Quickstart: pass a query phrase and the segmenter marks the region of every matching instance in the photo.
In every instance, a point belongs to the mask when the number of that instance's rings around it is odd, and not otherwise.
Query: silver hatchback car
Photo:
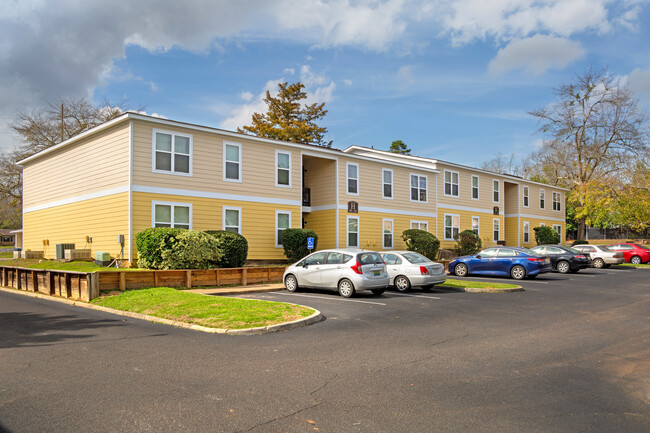
[[[585,254],[588,254],[592,261],[592,266],[595,268],[605,268],[609,267],[613,264],[618,265],[624,262],[624,255],[620,252],[609,250],[605,245],[592,245],[583,244],[571,247]]]
[[[389,275],[391,279],[390,284],[394,286],[397,291],[404,292],[409,291],[411,287],[420,287],[427,290],[437,284],[443,284],[446,280],[446,276],[443,264],[433,262],[426,257],[416,252],[410,251],[391,251],[381,253],[383,258],[386,263]]]
[[[285,271],[283,279],[286,290],[293,293],[300,288],[326,288],[337,289],[340,295],[344,297],[352,297],[356,291],[370,290],[374,295],[381,295],[388,286],[390,279],[386,270],[386,266],[381,256],[378,252],[349,249],[330,249],[316,252],[289,266]]]

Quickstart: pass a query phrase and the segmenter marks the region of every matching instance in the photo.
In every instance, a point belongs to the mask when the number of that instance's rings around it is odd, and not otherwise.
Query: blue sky
[[[278,81],[304,82],[312,102],[325,101],[329,113],[321,123],[329,129],[327,137],[338,148],[357,145],[386,149],[394,139],[402,139],[416,154],[472,165],[491,159],[498,152],[523,156],[542,144],[542,137],[535,134],[536,122],[527,112],[554,102],[552,88],[570,80],[590,66],[608,66],[611,74],[630,84],[647,110],[650,106],[650,6],[646,0],[492,0],[423,1],[411,0],[318,0],[162,1],[144,0],[116,5],[93,0],[49,2],[41,0],[8,0],[0,15],[0,148],[8,149],[17,143],[7,126],[17,111],[33,109],[61,97],[92,95],[96,99],[127,100],[134,106],[143,106],[147,113],[183,121],[233,130],[250,122],[252,112],[266,109],[261,99],[266,89],[276,89]]]

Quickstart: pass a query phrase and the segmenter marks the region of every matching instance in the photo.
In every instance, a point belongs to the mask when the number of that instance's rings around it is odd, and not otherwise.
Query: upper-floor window
[[[180,203],[153,201],[152,204],[152,227],[166,227],[186,229],[191,229],[191,223],[192,205],[189,203]]]
[[[348,162],[346,170],[347,170],[347,194],[352,195],[359,195],[359,168],[358,164]]]
[[[553,192],[552,195],[552,202],[553,210],[556,211],[561,211],[561,203],[560,198],[561,200],[561,194],[556,192]]]
[[[285,187],[291,187],[291,152],[276,150],[275,156],[276,158],[276,186]]]
[[[540,189],[539,204],[540,209],[545,209],[545,191],[544,189]]]
[[[448,196],[459,197],[459,172],[444,170],[444,195]]]
[[[413,174],[412,173],[410,177],[411,181],[411,201],[427,202],[427,177]]]
[[[471,179],[472,185],[471,184],[472,189],[472,193],[471,197],[474,201],[479,199],[479,177],[475,175],[472,175]]]
[[[153,164],[153,171],[157,172],[184,175],[191,175],[191,159],[192,137],[191,135],[155,130],[153,132],[153,149],[154,153]]]
[[[241,144],[238,143],[224,142],[223,157],[223,181],[242,182],[242,159]]]
[[[525,207],[529,207],[529,187],[527,186],[523,186],[523,206]]]
[[[500,191],[500,184],[498,180],[493,180],[493,202],[498,203],[500,202],[500,195],[499,197]]]
[[[390,169],[382,169],[382,197],[384,198],[393,199],[393,171]]]

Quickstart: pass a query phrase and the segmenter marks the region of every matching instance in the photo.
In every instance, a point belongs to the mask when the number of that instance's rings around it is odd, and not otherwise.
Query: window
[[[523,224],[523,242],[526,244],[530,243],[530,238],[529,234],[530,230],[530,225],[528,221],[524,221]]]
[[[545,223],[542,222],[542,224],[541,222],[539,226],[541,227],[545,227]]]
[[[382,197],[388,199],[393,199],[393,171],[390,169],[382,169]]]
[[[359,187],[358,183],[359,181],[358,164],[348,162],[346,165],[347,175],[347,194],[352,195],[359,195]]]
[[[459,234],[460,224],[460,215],[455,215],[445,214],[444,219],[444,240],[455,240]]]
[[[347,216],[347,247],[359,247],[359,218],[357,217]]]
[[[560,237],[560,244],[562,241],[562,226],[560,225],[553,224],[553,230],[555,230],[558,234]]]
[[[276,233],[275,248],[282,248],[282,243],[281,241],[283,232],[287,229],[291,227],[291,211],[276,211],[276,225],[275,229]]]
[[[327,256],[326,263],[327,264],[342,264],[348,262],[353,257],[350,255],[338,252],[329,252]]]
[[[539,205],[540,209],[545,209],[545,191],[544,189],[540,189]]]
[[[518,255],[516,251],[508,248],[500,248],[497,253],[497,257],[501,258],[502,257],[515,257]]]
[[[499,181],[497,180],[493,180],[493,202],[495,203],[499,203],[500,201],[499,193],[500,185]]]
[[[223,152],[224,154],[223,181],[242,182],[241,151],[241,144],[237,143],[224,142],[224,147]]]
[[[384,254],[383,257],[384,260],[387,265],[397,265],[402,263],[402,259],[396,255],[394,254]]]
[[[493,220],[493,241],[495,242],[499,241],[500,237],[500,220],[496,218],[494,219]]]
[[[498,249],[496,248],[490,248],[485,250],[480,253],[481,257],[484,258],[496,257],[498,253]]]
[[[153,162],[153,171],[163,173],[185,175],[191,175],[191,159],[192,137],[191,135],[180,134],[176,133],[157,130],[153,130],[153,149],[154,153]]]
[[[241,234],[241,208],[229,207],[223,207],[223,230],[237,233]]]
[[[425,231],[428,231],[428,222],[426,221],[418,221],[412,220],[411,223],[411,229],[417,229]]]
[[[473,174],[471,178],[472,180],[472,193],[471,197],[474,201],[479,199],[479,177],[474,175]]]
[[[411,201],[427,203],[427,177],[411,174]]]
[[[553,211],[561,211],[561,204],[560,197],[561,199],[561,194],[556,192],[553,192],[552,195],[552,201]]]
[[[191,229],[192,204],[188,203],[177,203],[153,201],[152,204],[152,227],[167,227],[185,229]]]
[[[446,196],[459,197],[459,173],[457,172],[445,170],[444,173],[444,195]]]
[[[474,231],[477,235],[479,234],[480,218],[477,216],[472,216],[472,231]]]
[[[529,188],[528,186],[524,186],[523,189],[523,207],[529,207]]]
[[[383,231],[383,249],[393,249],[393,231],[394,219],[382,219]]]
[[[320,265],[325,263],[326,252],[317,252],[307,257],[304,261],[304,265]]]
[[[281,187],[291,187],[291,152],[276,150],[275,154],[276,162],[276,186]]]

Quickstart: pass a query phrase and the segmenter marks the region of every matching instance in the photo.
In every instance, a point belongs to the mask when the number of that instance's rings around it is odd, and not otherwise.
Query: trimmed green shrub
[[[572,244],[572,246],[579,245],[589,244],[589,242],[585,240],[575,240]]]
[[[482,246],[482,242],[478,234],[472,230],[465,230],[460,232],[457,238],[457,245],[453,251],[461,256],[471,255],[475,254],[481,250]]]
[[[216,238],[206,233],[190,230],[167,228],[150,228],[136,234],[136,243],[138,250],[138,266],[147,269],[207,269],[214,266],[216,262],[222,258],[223,254]]]
[[[248,243],[245,237],[241,234],[223,230],[207,230],[204,232],[216,238],[223,253],[223,257],[216,262],[216,266],[222,268],[230,268],[241,267],[246,263],[248,248]]]
[[[148,269],[162,269],[162,251],[171,248],[177,235],[183,229],[167,228],[148,228],[136,234],[136,244],[138,252],[138,267]]]
[[[560,235],[554,230],[548,226],[543,226],[541,227],[534,227],[535,237],[537,245],[555,245],[560,243]]]
[[[440,246],[440,242],[437,237],[427,231],[416,229],[407,229],[402,234],[402,238],[405,242],[408,250],[418,252],[431,260],[435,260]]]
[[[313,251],[317,250],[318,236],[315,231],[308,229],[290,228],[283,231],[281,239],[285,256],[292,262],[296,262],[309,254],[309,250],[307,248],[307,240],[310,236],[314,238],[314,247]]]

